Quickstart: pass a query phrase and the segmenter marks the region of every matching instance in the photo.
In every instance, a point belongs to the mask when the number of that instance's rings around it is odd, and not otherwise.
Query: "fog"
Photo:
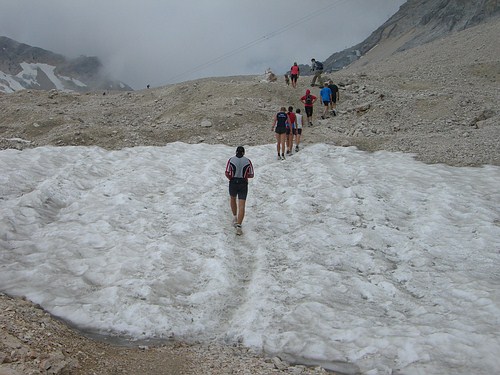
[[[99,57],[107,73],[137,89],[150,85],[154,87],[201,77],[249,74],[263,74],[267,67],[278,73],[285,72],[293,63],[308,64],[312,57],[322,61],[332,54],[361,42],[396,12],[405,0],[275,0],[271,1],[195,0],[184,1],[154,0],[133,1],[129,0],[89,0],[76,2],[64,0],[0,0],[0,35],[73,58],[82,55]]]

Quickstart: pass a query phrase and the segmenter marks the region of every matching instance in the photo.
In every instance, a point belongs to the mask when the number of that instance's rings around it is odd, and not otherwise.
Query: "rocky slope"
[[[385,44],[386,52],[400,52],[414,47],[423,45],[430,42],[477,25],[497,16],[500,14],[500,3],[496,0],[408,0],[393,16],[376,30],[364,41],[348,49],[335,53],[325,61],[325,69],[340,70],[363,56],[379,44]],[[386,49],[390,44],[391,50]]]
[[[331,78],[341,86],[338,117],[321,120],[316,116],[315,126],[304,130],[304,144],[320,141],[344,146],[353,145],[369,151],[381,150],[400,151],[416,154],[419,159],[429,163],[444,163],[461,166],[500,163],[498,136],[498,80],[500,72],[498,34],[500,30],[498,16],[491,21],[424,45],[393,55],[390,41],[374,49],[348,69],[332,74]],[[0,96],[0,148],[21,148],[45,145],[97,145],[109,149],[143,145],[160,145],[175,141],[254,145],[275,142],[270,129],[274,115],[281,105],[301,107],[300,99],[309,83],[309,76],[299,78],[299,88],[295,90],[280,81],[274,83],[262,82],[262,77],[232,77],[200,80],[135,92],[118,92],[81,94],[27,90]],[[319,102],[315,110],[317,116],[321,109]],[[318,95],[319,90],[314,88],[312,92]]]
[[[426,44],[394,54],[393,42],[382,43],[350,67],[330,76],[341,88],[338,116],[325,119],[318,118],[320,106],[316,106],[314,126],[304,128],[304,146],[317,142],[325,142],[343,146],[355,145],[369,151],[384,150],[407,152],[428,163],[445,163],[458,166],[500,165],[499,90],[500,68],[500,19],[496,16],[488,21]],[[200,80],[135,92],[88,93],[84,94],[26,90],[7,95],[0,93],[0,147],[20,149],[48,145],[96,145],[109,149],[146,145],[159,146],[173,141],[255,145],[275,142],[271,127],[273,116],[281,105],[299,106],[299,98],[309,86],[308,77],[299,77],[299,88],[295,90],[281,82],[261,82],[262,77],[230,77]],[[173,343],[124,347],[84,337],[29,302],[0,295],[0,374],[237,374],[314,374],[326,373],[323,369],[288,365],[277,358],[268,359],[239,347]]]

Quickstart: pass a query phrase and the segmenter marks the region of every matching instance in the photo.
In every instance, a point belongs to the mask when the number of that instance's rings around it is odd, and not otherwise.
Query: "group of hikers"
[[[287,112],[286,107],[281,107],[280,111],[275,115],[272,128],[276,135],[278,160],[285,160],[285,148],[286,150],[286,155],[292,154],[294,141],[295,141],[295,152],[299,151],[303,125],[303,118],[300,109],[296,109],[294,114],[293,107],[289,106]],[[327,83],[323,83],[322,75],[323,69],[323,64],[311,58],[312,66],[312,71],[315,72],[310,85],[314,88],[317,80],[322,87],[319,94],[321,102],[324,106],[321,118],[324,119],[328,116],[329,110],[333,117],[337,115],[336,108],[336,104],[339,98],[339,91],[338,86],[334,84],[332,80]],[[313,126],[312,118],[314,105],[318,98],[312,94],[310,89],[307,89],[304,95],[299,99],[304,106],[308,126]],[[290,75],[291,83],[293,88],[297,88],[297,82],[300,72],[299,67],[295,61],[290,70]]]
[[[322,77],[323,70],[324,68],[322,63],[313,58],[311,60],[311,70],[313,74],[311,85],[313,88],[316,84],[317,80],[322,87],[324,83]],[[297,87],[297,83],[300,73],[300,69],[297,63],[298,62],[294,62],[288,73],[285,74],[285,81],[287,85],[291,83],[292,87],[295,88]]]
[[[293,110],[293,106],[289,106],[287,111],[286,107],[281,107],[280,111],[275,115],[273,124],[271,130],[275,132],[277,143],[277,152],[279,160],[285,160],[285,148],[286,150],[286,155],[292,154],[294,141],[295,137],[295,151],[298,152],[300,148],[300,141],[302,133],[303,121],[303,117],[300,109]]]
[[[322,77],[323,69],[323,63],[312,58],[311,61],[311,70],[314,72],[313,77],[311,82],[311,86],[315,86],[317,80],[322,87],[323,83]],[[285,74],[285,81],[287,85],[291,82],[292,87],[296,89],[299,75],[300,75],[300,69],[297,63],[298,62],[294,62],[289,72]]]
[[[248,189],[248,179],[254,177],[254,171],[252,163],[245,155],[245,150],[243,146],[237,146],[236,154],[227,161],[225,174],[229,182],[230,205],[233,216],[233,224],[236,229],[236,234],[241,236],[242,232],[241,226],[245,213],[245,206]],[[272,128],[275,134],[277,155],[278,160],[285,160],[285,155],[292,155],[295,146],[295,152],[300,151],[300,142],[304,125],[303,116],[299,108],[294,110],[293,106],[286,107],[282,106],[279,111],[274,117]],[[325,119],[330,111],[333,116],[337,116],[336,105],[339,98],[339,88],[330,79],[328,83],[323,83],[322,75],[323,71],[323,64],[313,58],[311,61],[314,74],[311,83],[311,87],[315,86],[317,80],[321,87],[319,95],[323,108],[321,118]],[[314,104],[318,99],[308,88],[300,100],[304,107],[308,126],[313,126],[312,120]],[[295,61],[290,70],[291,87],[296,88],[300,72],[299,67]],[[288,85],[288,73],[285,77]]]

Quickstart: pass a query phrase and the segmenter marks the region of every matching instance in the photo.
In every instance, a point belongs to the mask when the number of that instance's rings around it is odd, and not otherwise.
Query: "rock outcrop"
[[[380,44],[390,45],[392,53],[400,52],[438,39],[476,25],[489,19],[500,15],[500,3],[496,0],[408,0],[394,15],[362,42],[352,47],[333,54],[324,62],[325,70],[337,71],[356,61]]]

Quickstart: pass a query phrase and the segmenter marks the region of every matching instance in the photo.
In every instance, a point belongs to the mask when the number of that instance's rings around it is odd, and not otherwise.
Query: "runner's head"
[[[238,146],[236,150],[236,155],[237,157],[241,157],[245,154],[245,150],[243,146]]]

